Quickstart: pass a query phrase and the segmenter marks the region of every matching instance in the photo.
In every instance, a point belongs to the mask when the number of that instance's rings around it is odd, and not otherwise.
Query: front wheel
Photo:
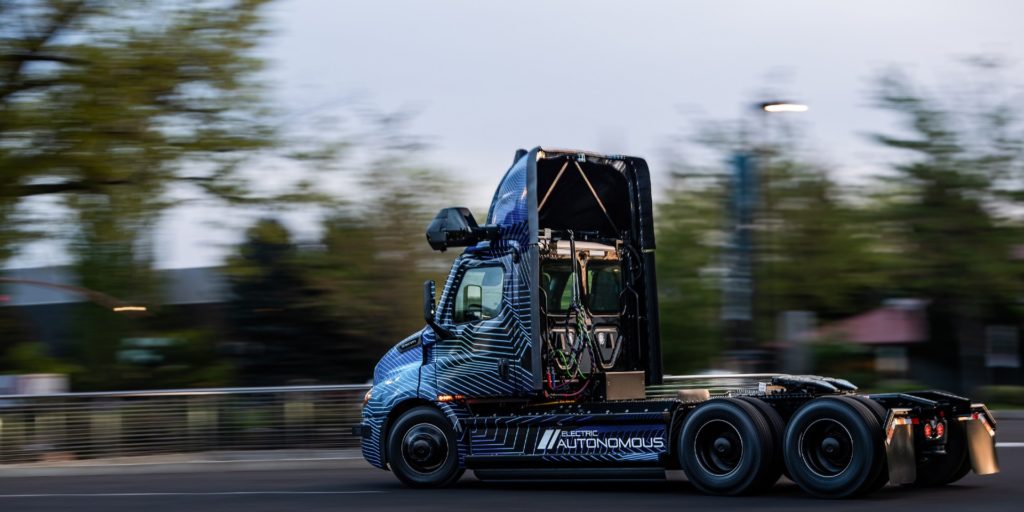
[[[464,471],[459,464],[455,434],[448,419],[438,410],[427,406],[421,406],[410,410],[401,415],[390,430],[388,438],[388,460],[393,473],[407,486],[421,488],[445,487],[454,483],[460,478]]]

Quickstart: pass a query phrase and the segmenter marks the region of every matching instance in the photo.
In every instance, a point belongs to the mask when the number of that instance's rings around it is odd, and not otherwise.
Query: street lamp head
[[[773,101],[759,104],[761,110],[768,113],[793,112],[805,112],[809,110],[808,106],[804,104],[796,103],[785,101]]]
[[[114,312],[122,313],[123,312],[147,312],[147,306],[125,305],[117,306],[112,308]]]

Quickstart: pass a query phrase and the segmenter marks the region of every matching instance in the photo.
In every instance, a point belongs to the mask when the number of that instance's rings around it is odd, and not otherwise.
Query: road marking
[[[124,466],[143,466],[166,465],[204,464],[261,463],[290,462],[327,461],[363,460],[363,456],[352,456],[350,457],[290,458],[270,459],[240,459],[218,460],[196,460],[190,461],[186,460],[176,461],[154,462],[136,462],[114,463],[88,464],[83,464],[64,466],[59,467],[93,467]]]
[[[995,447],[1002,448],[1019,448],[1024,447],[1024,442],[997,442]]]
[[[382,493],[386,491],[366,490],[356,490],[354,491],[234,491],[212,492],[138,492],[116,493],[51,493],[29,494],[0,494],[0,498],[38,498],[57,497],[61,498],[74,497],[157,497],[182,496],[215,496],[278,495],[286,496],[293,495],[330,495],[353,494],[369,494]]]

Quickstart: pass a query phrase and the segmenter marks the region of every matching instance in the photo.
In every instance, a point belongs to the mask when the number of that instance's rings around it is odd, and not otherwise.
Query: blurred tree
[[[331,311],[343,329],[341,339],[357,341],[369,360],[364,368],[372,371],[372,362],[398,341],[423,328],[422,311],[422,283],[427,279],[436,279],[442,287],[455,254],[433,252],[424,240],[426,226],[440,208],[451,204],[453,185],[444,173],[423,163],[423,142],[404,133],[405,115],[383,115],[374,120],[374,130],[366,139],[367,159],[359,187],[363,199],[350,211],[329,217],[324,224],[323,251],[309,255],[310,279],[328,298]]]
[[[856,189],[835,182],[828,171],[820,166],[802,161],[795,151],[784,143],[764,150],[758,170],[761,174],[762,198],[757,224],[755,269],[757,310],[760,339],[779,341],[775,323],[780,313],[787,311],[809,311],[825,321],[855,314],[877,305],[879,289],[885,286],[885,256],[876,251],[876,238],[869,223],[871,204],[852,205],[849,196]]]
[[[823,166],[811,162],[798,150],[799,136],[787,125],[780,123],[777,130],[762,134],[760,144],[751,145],[748,127],[741,124],[713,122],[705,124],[696,141],[724,162],[738,151],[754,151],[757,156],[758,199],[754,219],[754,292],[755,340],[760,343],[779,341],[776,322],[784,311],[809,311],[826,320],[856,314],[877,304],[879,290],[886,283],[885,255],[877,251],[877,237],[870,223],[870,202],[855,203],[850,196],[857,190],[837,183]],[[670,371],[706,369],[725,348],[720,316],[725,250],[729,235],[727,204],[730,184],[721,173],[713,174],[683,162],[677,156],[667,197],[657,210],[659,282],[664,333],[688,333],[677,341],[665,336],[666,368]]]
[[[680,168],[671,174],[671,181],[666,194],[656,207],[657,270],[664,370],[668,373],[682,374],[711,368],[724,347],[719,317],[721,300],[721,251],[725,233],[725,191],[720,177],[699,173],[690,173]]]
[[[985,379],[983,324],[1003,320],[1015,324],[1020,312],[1017,304],[1024,283],[1020,261],[1012,256],[1024,237],[1016,210],[1021,196],[1024,141],[1020,96],[999,77],[1000,66],[990,59],[974,59],[962,88],[942,97],[929,94],[904,76],[893,72],[880,79],[877,97],[880,107],[895,114],[902,122],[904,133],[874,136],[881,145],[904,151],[908,157],[891,166],[895,174],[885,179],[884,204],[878,224],[892,253],[898,256],[893,278],[907,294],[930,299],[929,313],[931,340],[921,355],[935,364],[931,375],[921,377],[933,381],[940,377],[963,390]],[[960,375],[948,378],[959,368]]]
[[[422,328],[422,282],[429,277],[443,279],[454,256],[434,254],[424,242],[424,229],[439,208],[447,204],[451,186],[444,174],[422,163],[424,144],[403,132],[406,115],[371,115],[368,128],[346,167],[359,176],[351,202],[324,215],[321,237],[317,244],[295,244],[284,225],[272,220],[259,221],[247,234],[247,240],[227,263],[234,293],[230,307],[232,324],[238,340],[261,347],[265,352],[243,371],[252,378],[257,373],[279,384],[284,379],[302,379],[334,383],[366,380],[371,376],[374,362],[397,341]]]
[[[189,183],[215,194],[229,197],[242,194],[238,164],[251,150],[268,146],[273,140],[255,79],[262,62],[250,54],[264,32],[260,25],[260,9],[268,0],[161,2],[149,0],[27,0],[0,2],[4,30],[0,31],[0,202],[0,221],[9,220],[14,203],[27,196],[63,193],[71,210],[112,209],[112,196],[135,195],[138,203],[115,210],[114,217],[142,217],[167,205],[155,201],[172,183]]]
[[[53,196],[57,199],[44,211],[35,207],[36,226],[51,229],[65,221],[68,246],[82,286],[123,298],[152,303],[156,297],[151,236],[160,214],[173,204],[170,193],[175,187],[192,186],[211,196],[238,203],[254,199],[241,165],[257,151],[271,147],[276,140],[256,76],[263,62],[251,53],[264,33],[261,22],[262,8],[269,0],[207,0],[166,2],[151,0],[13,0],[0,2],[0,262],[28,234],[18,215],[28,197]],[[81,309],[78,354],[85,370],[76,386],[97,387],[117,376],[115,350],[122,337],[141,328],[138,322],[94,307]]]
[[[14,343],[4,354],[3,366],[10,368],[15,368],[24,373],[72,373],[76,369],[49,355],[47,348],[43,344],[35,342]]]
[[[228,318],[234,338],[242,342],[244,349],[240,357],[241,383],[248,385],[277,385],[300,381],[349,382],[367,375],[353,367],[352,357],[361,352],[345,353],[353,344],[338,336],[339,329],[325,308],[325,296],[309,284],[307,267],[303,265],[304,258],[285,227],[276,220],[263,219],[248,230],[245,241],[228,261],[226,270],[230,279],[233,296],[228,308]]]

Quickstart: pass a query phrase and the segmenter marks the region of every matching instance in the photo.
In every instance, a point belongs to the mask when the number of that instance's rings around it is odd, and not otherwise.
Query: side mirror
[[[490,239],[496,239],[500,233],[497,226],[479,226],[472,214],[466,207],[450,207],[442,209],[428,226],[426,233],[427,240],[432,249],[443,252],[449,247],[468,246],[473,245],[481,240]]]
[[[452,334],[449,330],[436,323],[435,316],[436,290],[436,283],[432,280],[428,280],[424,282],[423,307],[424,320],[432,329],[439,338],[449,338]]]
[[[476,321],[483,319],[482,292],[482,287],[478,285],[467,285],[464,290],[462,309],[465,313],[466,320]]]

